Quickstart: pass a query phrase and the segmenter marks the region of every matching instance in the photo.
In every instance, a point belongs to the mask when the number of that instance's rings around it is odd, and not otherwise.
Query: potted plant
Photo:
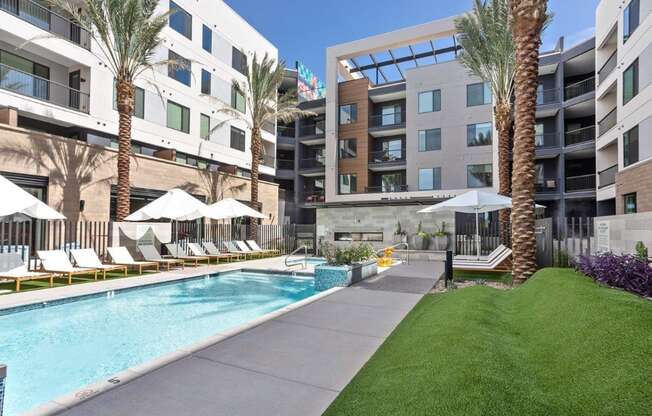
[[[396,244],[403,243],[407,242],[407,235],[406,231],[402,229],[402,227],[399,220],[398,220],[397,225],[394,234],[393,243]]]
[[[414,249],[419,250],[423,250],[427,249],[428,241],[429,241],[429,237],[428,233],[424,232],[422,229],[422,225],[421,220],[418,225],[416,234],[413,236],[412,245]]]
[[[447,249],[449,242],[448,233],[445,229],[446,224],[442,220],[441,226],[437,228],[435,232],[431,234],[430,243],[430,249],[438,251],[444,251]]]

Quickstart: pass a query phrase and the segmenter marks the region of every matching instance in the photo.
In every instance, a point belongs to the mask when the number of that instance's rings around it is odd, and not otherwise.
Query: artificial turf
[[[567,269],[544,269],[522,286],[507,292],[484,286],[477,286],[446,293],[425,296],[327,410],[327,415],[652,415],[652,302],[622,291],[599,286],[587,278]]]

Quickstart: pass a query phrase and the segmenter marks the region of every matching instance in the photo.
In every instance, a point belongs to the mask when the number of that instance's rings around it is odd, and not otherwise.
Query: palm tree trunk
[[[515,283],[522,283],[534,274],[537,266],[536,257],[534,188],[534,171],[535,145],[534,132],[538,78],[538,51],[541,41],[541,32],[546,16],[547,0],[513,0],[511,4],[512,29],[514,38],[516,54],[515,99],[514,165],[512,179],[512,192],[513,196],[512,217],[513,275]]]
[[[500,102],[496,104],[495,111],[496,126],[498,133],[498,147],[499,183],[499,194],[505,196],[511,196],[511,176],[509,155],[510,151],[510,132],[512,120],[511,107],[511,102]],[[507,247],[511,247],[510,230],[510,209],[504,209],[499,212],[499,231],[501,243]]]
[[[131,141],[131,127],[134,104],[134,92],[133,83],[123,80],[117,80],[117,105],[119,116],[118,149],[118,153],[117,168],[118,172],[117,187],[117,206],[116,221],[122,221],[130,214],[130,163]]]
[[[258,210],[259,165],[261,154],[261,134],[260,127],[254,126],[252,129],[252,141],[251,145],[252,155],[251,178],[251,187],[250,206],[254,209]],[[249,228],[249,239],[256,240],[257,236],[257,219],[253,219]]]

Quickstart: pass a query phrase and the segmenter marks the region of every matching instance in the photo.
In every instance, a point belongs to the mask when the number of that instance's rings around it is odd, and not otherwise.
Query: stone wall
[[[642,241],[648,248],[649,251],[652,255],[652,212],[599,217],[595,218],[595,230],[596,241],[600,239],[598,228],[601,222],[609,222],[609,240],[610,250],[616,254],[627,253],[631,254],[635,253],[635,246],[638,241]],[[592,251],[597,250],[597,243],[592,245]]]

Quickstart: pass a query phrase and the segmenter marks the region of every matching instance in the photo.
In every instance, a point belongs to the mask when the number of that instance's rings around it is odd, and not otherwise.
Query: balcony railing
[[[601,136],[614,127],[617,123],[617,107],[616,107],[608,113],[603,119],[598,122],[598,135]]]
[[[397,112],[375,115],[370,116],[369,125],[371,127],[393,127],[401,125],[405,123],[405,111],[399,111]]]
[[[586,79],[569,85],[565,87],[565,99],[568,100],[579,96],[585,94],[589,93],[595,90],[595,77],[591,77]]]
[[[376,163],[395,162],[405,160],[405,155],[406,151],[405,147],[400,149],[375,151],[369,153],[369,163]]]
[[[320,169],[325,167],[325,157],[323,156],[317,156],[310,158],[306,158],[300,159],[300,161],[299,165],[301,169]]]
[[[568,146],[586,142],[590,142],[595,140],[595,126],[590,126],[574,130],[568,131],[565,134],[565,145]]]
[[[615,68],[617,64],[617,50],[613,52],[613,53],[598,72],[598,84],[602,83],[611,73]]]
[[[535,189],[536,193],[552,193],[557,192],[557,182],[556,178],[547,178],[542,181],[535,183]]]
[[[34,75],[0,63],[0,88],[48,102],[78,111],[89,113],[89,94],[73,89],[61,84]]]
[[[616,175],[618,171],[618,164],[610,167],[598,173],[598,184],[599,188],[602,188],[611,185],[615,184]]]
[[[272,134],[275,134],[276,130],[276,128],[275,123],[269,121],[262,124],[262,130],[266,131]]]
[[[276,159],[274,156],[268,155],[263,155],[261,158],[261,164],[264,166],[275,168]]]
[[[323,191],[313,191],[311,192],[306,192],[305,195],[305,202],[308,203],[320,203],[325,202],[325,192]]]
[[[0,0],[0,10],[10,13],[27,22],[44,30],[68,40],[86,49],[90,50],[91,38],[89,33],[71,20],[51,11],[50,9],[36,2],[29,0]]]
[[[552,133],[546,133],[535,135],[535,145],[537,149],[549,148],[558,147],[559,145],[559,134],[556,132]]]
[[[293,126],[287,126],[277,125],[276,132],[277,130],[277,136],[288,137],[294,138],[295,136],[295,127]]]
[[[404,192],[408,192],[408,185],[404,184],[384,184],[386,185],[367,187],[365,189],[365,193],[385,193]]]
[[[593,172],[593,174],[580,175],[578,176],[566,177],[566,191],[569,192],[579,191],[594,190],[596,187],[596,176]]]
[[[537,105],[541,105],[559,102],[560,96],[558,87],[553,89],[543,90],[537,92]]]
[[[276,165],[278,170],[294,170],[294,160],[282,159],[277,159],[277,165]]]
[[[299,133],[300,137],[313,136],[319,136],[325,134],[325,123],[323,120],[317,122],[304,125],[300,125]]]

